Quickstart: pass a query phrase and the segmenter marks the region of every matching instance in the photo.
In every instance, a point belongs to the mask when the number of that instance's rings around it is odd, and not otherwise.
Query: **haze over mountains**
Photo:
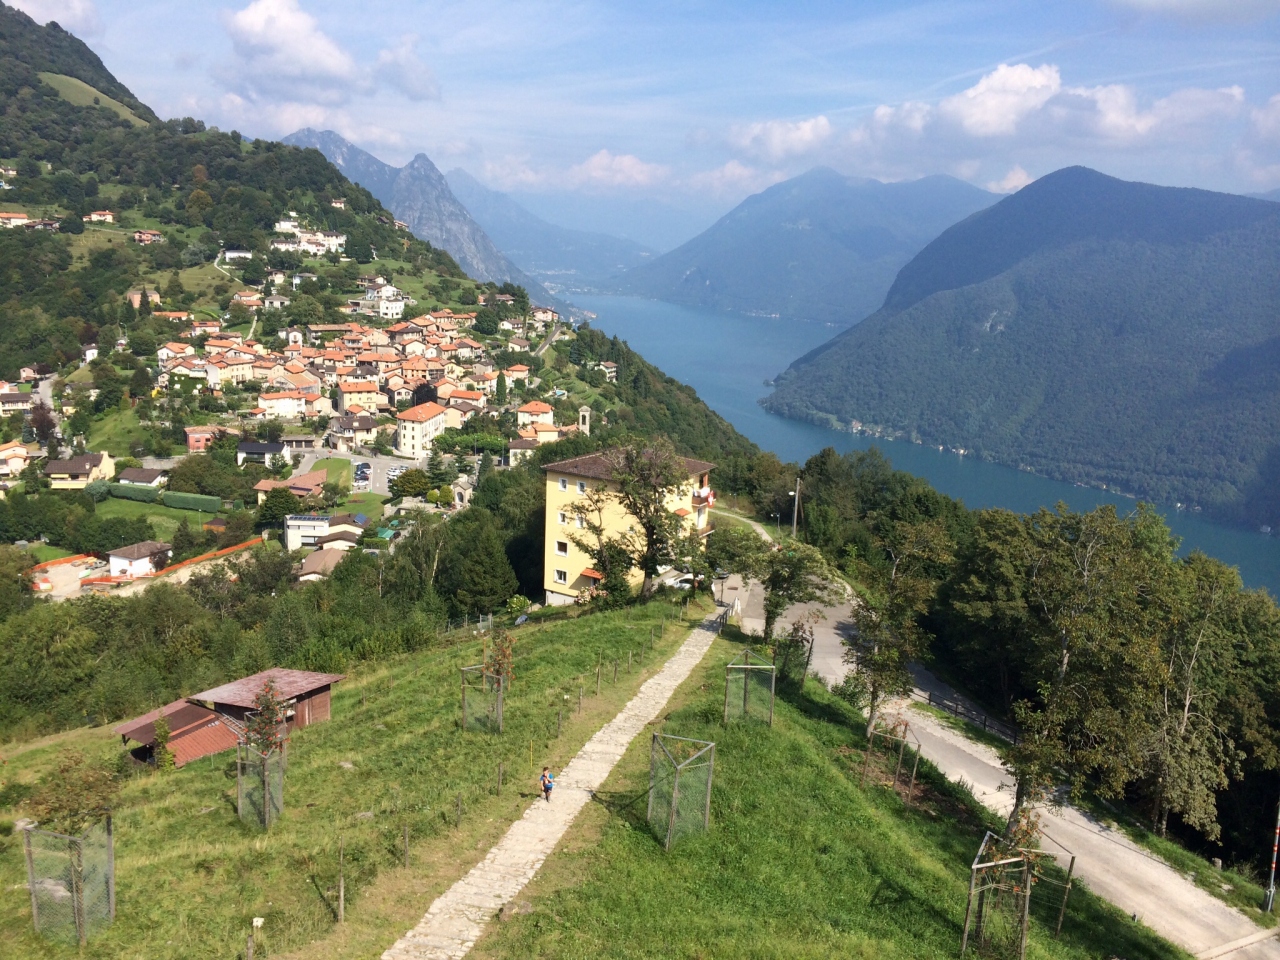
[[[897,183],[847,177],[827,168],[817,168],[746,199],[704,233],[617,280],[617,291],[716,310],[852,324],[878,309],[897,271],[942,230],[997,201],[997,196],[952,177],[938,176]]]
[[[523,284],[535,299],[550,301],[554,299],[540,284],[530,278],[503,254],[452,192],[444,176],[427,156],[421,153],[403,168],[393,167],[347,141],[335,132],[304,128],[282,139],[286,144],[317,149],[351,180],[365,187],[398,218],[406,222],[414,234],[449,252],[470,276],[487,281]]]
[[[765,407],[787,416],[870,427],[969,450],[985,457],[1062,478],[1112,486],[1167,503],[1182,502],[1253,523],[1280,525],[1280,276],[1280,205],[1240,196],[1119,181],[1083,167],[1060,170],[945,231],[900,270],[880,311],[793,364],[780,378]]]
[[[508,195],[488,188],[462,169],[453,169],[445,175],[451,190],[502,252],[525,272],[554,290],[578,290],[595,288],[621,273],[651,260],[656,255],[651,249],[633,241],[606,234],[572,229],[554,224],[532,213]]]

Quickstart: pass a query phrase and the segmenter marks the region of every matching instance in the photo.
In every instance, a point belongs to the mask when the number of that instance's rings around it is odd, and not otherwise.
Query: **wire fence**
[[[24,830],[24,850],[33,921],[37,933],[51,940],[81,945],[110,925],[115,915],[114,837],[111,816],[91,827],[77,837],[34,828]]]
[[[283,812],[283,791],[287,759],[287,744],[282,744],[280,748],[261,753],[247,744],[237,744],[237,815],[241,821],[267,829],[278,820]]]
[[[726,666],[724,722],[751,719],[763,720],[772,726],[775,694],[775,666],[771,661],[759,656],[748,648]]]
[[[958,698],[946,697],[931,691],[923,698],[917,693],[912,694],[913,698],[945,711],[961,719],[966,720],[999,737],[1015,744],[1018,742],[1018,731],[1011,725],[992,717],[988,714],[971,706]]]
[[[885,780],[883,784],[897,790],[906,783],[905,803],[910,804],[913,798],[922,744],[904,717],[894,715],[886,716],[877,714],[871,725],[862,773],[862,785],[866,786],[878,740],[881,754],[894,764],[894,772],[891,780]]]
[[[462,726],[464,731],[503,733],[503,705],[505,689],[504,678],[499,674],[489,671],[482,665],[460,667],[461,688]]]
[[[670,850],[680,838],[708,830],[711,793],[714,770],[715,743],[654,733],[651,745],[651,772],[647,821],[666,850]]]
[[[971,879],[963,929],[960,956],[964,956],[971,947],[978,956],[995,960],[1025,960],[1029,925],[1032,879],[1032,865],[1024,851],[1008,847],[988,830],[971,865]]]

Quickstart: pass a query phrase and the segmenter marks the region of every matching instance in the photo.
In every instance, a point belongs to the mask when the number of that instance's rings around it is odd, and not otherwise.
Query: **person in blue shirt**
[[[544,767],[540,779],[540,785],[546,801],[550,802],[552,790],[554,786],[554,774],[551,773],[549,767]]]

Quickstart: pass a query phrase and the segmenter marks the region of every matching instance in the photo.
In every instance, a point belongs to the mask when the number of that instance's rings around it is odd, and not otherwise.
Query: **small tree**
[[[107,480],[94,480],[85,486],[85,493],[96,503],[101,503],[110,497],[110,484]]]
[[[67,751],[59,759],[57,769],[43,779],[28,804],[32,816],[42,827],[69,834],[77,834],[105,817],[109,811],[119,788],[115,775],[103,765],[91,763],[84,753]]]
[[[832,602],[839,593],[833,584],[832,572],[821,553],[814,547],[796,540],[788,539],[764,558],[761,577],[765,592],[765,610],[764,641],[770,643],[778,619],[792,604],[814,602]]]
[[[245,727],[245,737],[249,746],[264,756],[281,747],[285,736],[286,708],[273,681],[267,679],[254,698],[252,712],[247,719]]]
[[[504,687],[514,678],[514,640],[510,633],[505,630],[499,629],[493,635],[485,657],[484,666],[486,671],[502,678]]]
[[[659,568],[671,562],[681,527],[680,519],[666,506],[670,495],[689,480],[689,473],[682,458],[678,456],[668,439],[660,438],[647,447],[633,441],[605,454],[616,491],[609,494],[637,521],[638,531],[628,539],[633,562],[645,574],[641,593],[647,597],[655,589]]]
[[[496,405],[501,406],[507,402],[507,381],[505,371],[500,370],[496,384],[494,398]]]
[[[160,716],[154,723],[155,738],[153,751],[157,769],[166,771],[174,769],[176,764],[174,755],[168,748],[171,733],[167,718]]]

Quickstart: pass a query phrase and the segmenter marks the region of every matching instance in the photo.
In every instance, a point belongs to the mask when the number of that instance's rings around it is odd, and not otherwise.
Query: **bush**
[[[112,497],[147,503],[154,503],[159,499],[160,490],[155,487],[114,483],[110,483],[110,493]]]
[[[99,503],[111,496],[111,491],[112,483],[102,479],[93,481],[86,485],[85,492],[95,503]]]
[[[222,499],[218,497],[192,493],[183,493],[171,491],[165,492],[161,501],[166,506],[177,509],[215,513],[222,508]]]

